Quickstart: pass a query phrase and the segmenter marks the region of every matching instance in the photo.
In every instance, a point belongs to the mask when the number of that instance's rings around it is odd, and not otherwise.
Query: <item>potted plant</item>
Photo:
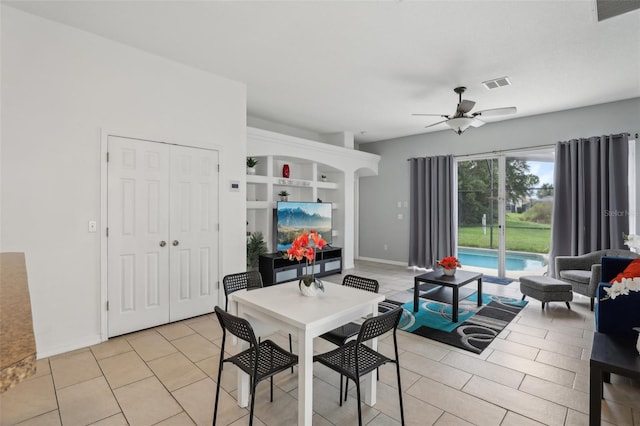
[[[261,232],[252,232],[247,241],[247,270],[258,270],[259,256],[267,252],[267,247]]]
[[[288,197],[290,194],[285,190],[281,191],[277,194],[280,196],[280,201],[288,201]]]
[[[323,174],[321,176],[321,181],[323,182],[327,182],[327,176]]]
[[[247,157],[246,163],[247,169],[247,174],[251,175],[255,175],[256,172],[255,167],[258,163],[258,160],[252,157]]]

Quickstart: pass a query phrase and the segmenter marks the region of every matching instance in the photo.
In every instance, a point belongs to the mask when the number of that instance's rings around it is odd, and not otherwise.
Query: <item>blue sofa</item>
[[[608,282],[614,278],[628,266],[633,259],[617,257],[602,257],[601,268],[601,281],[598,286],[597,291],[597,303],[595,311],[596,329],[600,333],[632,337],[636,337],[638,333],[633,330],[633,327],[640,327],[640,292],[631,292],[627,295],[619,296],[614,299],[604,300],[600,300],[608,295],[603,289],[612,285]]]

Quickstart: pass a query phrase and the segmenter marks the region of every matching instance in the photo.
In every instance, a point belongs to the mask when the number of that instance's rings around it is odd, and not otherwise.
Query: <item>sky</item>
[[[527,161],[530,168],[530,173],[537,175],[540,179],[540,186],[545,183],[553,185],[554,170],[554,166],[553,162],[545,162],[531,161]]]

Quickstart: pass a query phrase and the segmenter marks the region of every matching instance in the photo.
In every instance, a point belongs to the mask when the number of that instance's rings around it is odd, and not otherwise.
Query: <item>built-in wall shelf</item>
[[[247,232],[262,232],[268,251],[275,251],[275,219],[274,214],[281,190],[288,192],[288,201],[315,202],[319,200],[332,203],[332,245],[342,246],[342,261],[346,267],[353,267],[355,216],[355,183],[358,176],[373,176],[377,174],[380,156],[325,143],[308,140],[254,128],[247,128],[247,155],[257,160],[254,173],[246,177]],[[282,172],[288,168],[288,177]]]

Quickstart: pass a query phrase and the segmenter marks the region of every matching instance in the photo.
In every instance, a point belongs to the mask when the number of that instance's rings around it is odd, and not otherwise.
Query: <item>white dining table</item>
[[[297,282],[279,284],[249,291],[239,291],[232,294],[230,301],[234,304],[239,317],[252,318],[269,323],[284,331],[297,336],[298,374],[298,425],[310,426],[312,422],[313,408],[313,339],[335,328],[368,315],[376,316],[378,312],[378,304],[385,299],[384,295],[370,292],[324,281],[325,291],[314,298],[301,295]],[[376,370],[363,378],[364,402],[371,406],[376,403]],[[240,407],[247,407],[249,400],[249,376],[238,369],[238,387],[237,400]],[[377,340],[373,339],[367,343],[375,350],[377,346]],[[248,346],[246,342],[238,341],[244,347]]]

